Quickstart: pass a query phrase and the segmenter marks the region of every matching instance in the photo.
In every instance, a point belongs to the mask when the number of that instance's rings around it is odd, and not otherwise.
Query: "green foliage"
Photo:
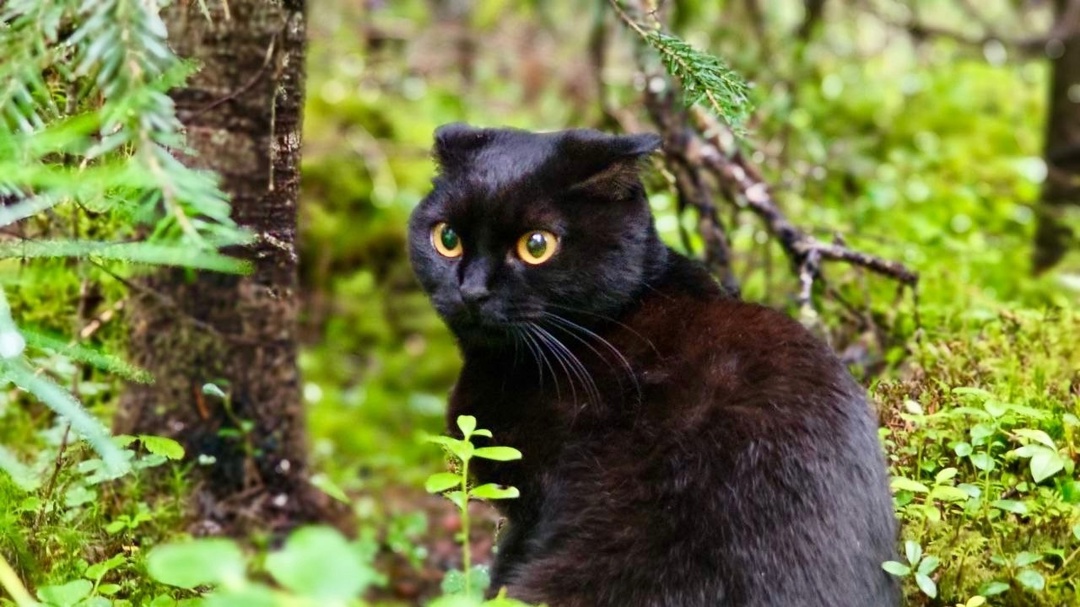
[[[1076,416],[1075,371],[1080,363],[1074,344],[1080,337],[1080,324],[1075,312],[1062,310],[1043,313],[1005,311],[970,328],[966,337],[928,341],[915,351],[916,365],[905,380],[883,380],[873,390],[891,416],[885,442],[894,473],[892,485],[909,546],[922,547],[941,561],[933,580],[942,599],[951,604],[978,595],[994,604],[1056,605],[1073,592],[1071,580],[1080,574],[1075,556],[1080,553],[1080,487],[1073,458],[1080,446],[1080,420]],[[909,550],[906,568],[888,564],[888,571],[914,580],[922,593],[932,586],[918,575],[919,557]]]
[[[164,545],[156,548],[149,554],[147,561],[149,575],[160,582],[184,589],[210,586],[216,589],[197,599],[188,601],[188,605],[225,606],[245,605],[286,606],[298,604],[356,606],[367,605],[358,597],[369,587],[382,579],[372,567],[376,546],[368,540],[348,541],[337,531],[324,527],[301,528],[290,535],[282,549],[268,554],[265,559],[265,571],[278,587],[273,587],[250,573],[249,559],[235,542],[223,539],[201,539]]]
[[[520,496],[518,489],[489,483],[474,487],[470,486],[469,465],[472,459],[477,458],[503,462],[521,459],[521,452],[511,447],[499,446],[475,447],[473,437],[492,439],[492,434],[489,430],[477,428],[477,420],[474,416],[462,415],[457,418],[457,425],[462,435],[461,439],[444,436],[429,437],[428,441],[441,445],[450,456],[452,466],[457,472],[441,472],[429,476],[424,487],[430,493],[441,493],[457,507],[461,518],[462,571],[450,571],[443,580],[443,593],[479,598],[490,584],[486,566],[472,566],[471,552],[469,500],[513,499]]]
[[[146,381],[145,374],[94,348],[21,329],[12,317],[25,312],[26,301],[8,302],[3,291],[26,285],[26,276],[7,279],[7,274],[33,260],[56,258],[84,260],[113,274],[115,264],[175,265],[231,272],[244,271],[245,265],[218,252],[220,246],[246,242],[250,237],[231,220],[229,203],[212,174],[188,168],[176,156],[184,150],[182,129],[166,89],[181,83],[190,70],[169,50],[157,3],[134,0],[42,2],[16,0],[0,6],[0,55],[4,55],[0,100],[0,227],[15,229],[20,238],[0,238],[0,270],[6,274],[0,289],[0,381],[17,385],[69,421],[72,430],[96,448],[114,476],[126,472],[127,464],[104,430],[73,394],[41,371],[54,371],[47,359],[30,360],[26,354],[50,352]],[[10,456],[2,456],[0,466],[10,474],[24,474]],[[53,282],[62,273],[61,266],[51,266]],[[65,269],[86,276],[86,271],[70,264]]]
[[[611,0],[612,5],[625,23],[650,47],[655,50],[668,73],[678,79],[683,102],[688,106],[699,104],[707,108],[718,117],[728,123],[737,134],[744,134],[744,126],[753,108],[749,95],[749,87],[745,80],[716,55],[700,51],[679,37],[654,28],[644,27],[631,18],[620,5],[618,0]]]

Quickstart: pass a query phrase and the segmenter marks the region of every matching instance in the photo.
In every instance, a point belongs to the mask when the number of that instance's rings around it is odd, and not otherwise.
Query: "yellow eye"
[[[525,262],[532,265],[537,265],[545,262],[553,256],[558,247],[558,239],[553,233],[543,230],[536,230],[527,233],[520,238],[517,244],[517,254]]]
[[[462,255],[463,249],[459,235],[445,222],[441,222],[434,226],[431,237],[433,247],[442,255],[449,258],[455,258]]]

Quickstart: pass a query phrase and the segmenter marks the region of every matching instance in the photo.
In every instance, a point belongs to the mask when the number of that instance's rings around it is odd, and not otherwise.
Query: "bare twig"
[[[670,81],[662,85],[646,85],[646,107],[663,136],[665,154],[675,176],[681,200],[698,210],[703,239],[712,250],[706,257],[727,262],[713,267],[730,268],[730,247],[726,238],[718,238],[715,233],[723,231],[715,206],[706,190],[695,183],[703,169],[712,176],[731,202],[742,205],[759,218],[786,254],[800,281],[798,304],[809,312],[814,281],[823,281],[819,268],[823,261],[841,261],[894,279],[908,287],[915,287],[919,276],[902,264],[852,249],[841,243],[823,242],[792,224],[780,209],[768,185],[758,171],[735,145],[735,138],[727,127],[698,107],[685,110],[675,102]],[[727,277],[732,286],[737,289],[734,278]],[[666,78],[659,74],[650,78]]]
[[[720,181],[728,183],[731,190],[735,191],[750,210],[762,220],[771,234],[777,239],[791,260],[801,270],[814,270],[819,260],[841,261],[866,268],[876,273],[888,276],[911,287],[918,282],[918,275],[900,263],[886,260],[852,249],[840,244],[822,242],[793,225],[781,211],[772,194],[771,189],[757,170],[740,151],[734,150],[728,154],[723,153],[725,127],[705,112],[694,109],[690,112],[697,132],[707,135],[697,149],[698,157]]]

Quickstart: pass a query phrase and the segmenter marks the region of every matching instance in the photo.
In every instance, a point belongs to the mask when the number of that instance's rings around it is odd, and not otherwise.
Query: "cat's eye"
[[[536,230],[527,233],[520,238],[517,244],[517,255],[528,264],[537,265],[545,262],[553,256],[558,246],[558,239],[553,233],[543,230]]]
[[[463,249],[459,235],[444,221],[435,225],[431,232],[432,244],[437,251],[442,255],[449,258],[455,258],[462,255]]]

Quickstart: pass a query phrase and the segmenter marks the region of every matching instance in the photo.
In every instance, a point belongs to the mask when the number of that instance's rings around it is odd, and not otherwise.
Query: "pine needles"
[[[680,38],[662,31],[658,24],[651,28],[644,26],[631,17],[616,0],[609,0],[621,20],[643,39],[647,45],[656,51],[667,72],[681,83],[682,100],[687,106],[700,105],[708,109],[731,127],[732,131],[739,136],[745,133],[745,124],[753,108],[749,95],[749,87],[745,80],[718,57],[698,50]]]

